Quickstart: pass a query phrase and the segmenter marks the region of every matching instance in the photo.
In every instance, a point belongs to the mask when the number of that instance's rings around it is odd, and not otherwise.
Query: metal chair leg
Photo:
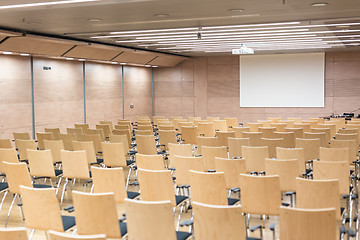
[[[5,192],[0,205],[0,213],[5,199],[8,193],[8,191]]]
[[[60,187],[61,183],[63,177],[61,176],[58,182],[56,192],[56,196],[58,193],[58,191]]]
[[[179,229],[181,219],[182,211],[183,213],[184,204],[182,204],[180,208],[180,210],[177,223],[176,231],[180,230]]]
[[[129,170],[129,172],[127,177],[126,186],[126,191],[128,188],[130,179],[130,175],[132,171],[132,167],[130,165]]]
[[[5,224],[5,229],[7,226],[8,222],[12,209],[13,205],[18,194],[15,194],[14,196],[8,212],[7,218]]]
[[[35,229],[32,229],[30,234],[29,239],[30,240],[32,239],[35,231]]]
[[[19,202],[18,205],[20,209],[23,220],[25,220],[25,219],[22,207],[22,200],[21,195],[18,195]]]
[[[62,206],[65,192],[66,188],[67,185],[69,180],[66,178],[65,180],[65,184],[64,184],[62,193],[61,198],[60,205],[60,209],[62,209]]]

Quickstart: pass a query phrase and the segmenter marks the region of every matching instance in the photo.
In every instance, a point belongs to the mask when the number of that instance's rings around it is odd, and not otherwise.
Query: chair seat
[[[192,235],[190,234],[192,233],[186,232],[178,231],[177,230],[176,235],[177,240],[185,240]]]
[[[239,201],[239,199],[228,198],[228,205],[231,205],[229,206],[233,205]]]
[[[126,233],[127,235],[127,224],[125,222],[121,222],[119,219],[119,224],[121,235],[122,238]]]
[[[6,190],[8,187],[8,183],[4,182],[0,182],[0,192]]]
[[[186,196],[177,195],[175,196],[176,200],[176,205],[178,205],[185,200],[189,198]]]
[[[129,199],[133,199],[140,195],[141,194],[137,192],[133,192],[129,191],[128,190],[127,195]]]
[[[64,231],[66,231],[74,226],[75,226],[76,222],[75,224],[75,217],[71,216],[60,216],[62,217],[63,227]]]
[[[127,167],[128,166],[132,164],[136,162],[132,160],[126,160]]]
[[[97,164],[99,164],[103,163],[103,159],[99,158],[97,158]]]
[[[52,188],[52,186],[51,185],[39,184],[33,184],[33,187],[36,188]]]
[[[62,174],[63,172],[63,170],[55,169],[55,175],[56,177]]]
[[[246,240],[261,240],[258,238],[246,237]]]

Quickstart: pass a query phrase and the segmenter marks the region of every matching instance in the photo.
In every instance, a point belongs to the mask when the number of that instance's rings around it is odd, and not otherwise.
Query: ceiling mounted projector
[[[240,49],[232,49],[232,54],[238,54],[236,55],[247,54],[254,54],[254,49],[246,47],[247,46],[241,46]]]

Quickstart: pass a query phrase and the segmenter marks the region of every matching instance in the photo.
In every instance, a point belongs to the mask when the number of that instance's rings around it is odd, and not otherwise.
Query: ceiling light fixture
[[[24,56],[29,56],[31,54],[26,53],[22,53],[19,55]]]
[[[10,5],[0,6],[0,10],[3,9],[23,8],[30,7],[46,6],[53,5],[72,4],[76,3],[91,2],[100,1],[98,0],[63,0],[65,1],[60,1],[42,2],[34,3],[18,4]]]
[[[6,55],[12,55],[13,53],[14,52],[4,51],[3,54]]]
[[[228,9],[227,11],[232,12],[240,12],[244,11],[244,9],[236,8],[232,9]]]
[[[328,3],[326,2],[320,2],[316,3],[312,3],[311,6],[316,7],[323,7],[328,5]]]
[[[73,60],[75,59],[70,57],[65,59],[69,61]]]
[[[118,62],[111,62],[111,64],[118,64]]]
[[[171,15],[167,14],[155,14],[152,16],[157,17],[168,17]]]
[[[78,61],[85,61],[85,59],[78,59]]]
[[[88,21],[91,22],[99,22],[103,20],[99,18],[98,18],[89,18]]]
[[[146,67],[151,67],[151,65],[143,65]]]
[[[126,65],[128,63],[121,62],[120,65]]]

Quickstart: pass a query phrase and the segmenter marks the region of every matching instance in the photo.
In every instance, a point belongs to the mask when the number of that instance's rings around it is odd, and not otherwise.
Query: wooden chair
[[[262,137],[262,133],[260,132],[243,132],[242,134],[243,138],[249,138],[250,140],[250,146],[263,146],[263,143],[261,139]]]
[[[246,236],[246,230],[241,206],[222,206],[212,205],[195,202],[193,202],[194,220],[194,235],[197,240],[216,240],[220,239],[235,240],[242,240],[249,239]],[[251,238],[251,239],[256,240],[256,238]]]
[[[100,130],[100,128],[103,132],[105,138],[104,140],[109,138],[109,135],[112,131],[109,124],[96,124],[96,129]]]
[[[280,212],[280,239],[285,240],[328,240],[335,240],[339,238],[336,231],[337,222],[336,224],[336,212],[335,208],[306,209],[296,208],[287,208],[281,207]]]
[[[222,132],[228,131],[228,127],[226,121],[227,120],[213,120],[215,121],[211,121],[213,122],[215,131],[224,131]]]
[[[304,139],[319,139],[320,143],[320,147],[329,147],[329,142],[326,138],[326,134],[323,132],[319,133],[305,132],[304,135]]]
[[[279,176],[280,182],[280,189],[282,192],[295,191],[296,191],[296,179],[299,175],[298,164],[298,159],[281,160],[269,159],[265,159],[265,170],[267,175],[275,175]]]
[[[126,191],[126,184],[124,180],[124,173],[123,168],[101,168],[92,166],[91,169],[93,184],[93,193],[106,193],[113,192],[116,203],[123,203],[125,198],[129,198],[133,199],[139,196],[139,193],[135,192]]]
[[[30,134],[26,132],[23,133],[13,132],[13,136],[15,141],[18,139],[25,140],[30,140]]]
[[[274,123],[277,123],[282,120],[282,117],[268,117],[268,120]]]
[[[113,131],[116,130],[129,130],[130,132],[130,126],[127,124],[123,124],[125,125],[115,125]]]
[[[248,138],[228,138],[229,146],[229,157],[232,158],[238,158],[242,157],[242,146],[250,146],[250,139]]]
[[[150,170],[164,170],[165,168],[164,164],[164,160],[162,156],[160,155],[146,155],[137,153],[136,156],[136,163],[138,168]]]
[[[232,159],[215,157],[215,168],[216,172],[222,172],[225,174],[225,178],[226,188],[229,191],[238,192],[240,191],[239,186],[239,174],[241,173],[245,174],[246,172],[245,160],[243,159]]]
[[[204,164],[205,168],[207,171],[216,169],[215,168],[215,157],[228,158],[228,154],[227,149],[226,147],[218,147],[202,146],[202,155],[204,160]]]
[[[211,173],[199,172],[191,170],[190,171],[191,201],[207,204],[218,205],[233,205],[239,201],[238,199],[228,198],[227,197],[226,189],[225,174],[222,172]]]
[[[85,129],[87,130],[83,130],[83,136],[82,136],[84,139],[84,136],[97,136],[99,135],[100,137],[100,141],[98,142],[103,142],[105,141],[105,137],[104,133],[102,129]],[[84,140],[86,140],[85,138]]]
[[[58,140],[60,139],[59,137],[60,133],[60,129],[58,128],[45,128],[45,132],[49,132],[53,133],[54,140]]]
[[[233,132],[221,131],[217,131],[216,134],[217,139],[218,137],[218,142],[219,146],[224,146],[228,147],[229,145],[228,138],[230,137],[234,138],[235,136],[235,132],[231,131]]]
[[[294,121],[294,123],[302,123],[302,119],[300,118],[293,118],[289,117],[286,119]]]
[[[248,127],[233,127],[232,129],[235,133],[235,138],[244,138],[243,133],[244,132],[250,132],[250,128]]]
[[[345,118],[330,118],[329,123],[336,124],[336,129],[343,128],[347,127],[346,126],[346,122]]]
[[[276,148],[279,147],[285,147],[285,142],[283,138],[270,139],[266,138],[261,138],[262,142],[263,142],[262,146],[267,146],[268,148],[269,158],[275,158],[276,156]]]
[[[12,148],[11,140],[9,139],[0,139],[0,148]]]
[[[285,128],[285,130],[284,128],[285,132],[293,132],[294,134],[295,139],[298,138],[303,138],[304,136],[304,129],[302,128]]]
[[[309,124],[310,126],[310,128],[317,128],[318,126],[318,122],[316,121],[307,120],[303,120],[303,124]]]
[[[267,127],[265,128],[271,127],[271,123],[273,123],[269,120],[257,120],[257,124],[258,123],[262,124],[261,127]]]
[[[0,173],[4,175],[2,176],[5,176],[5,167],[3,163],[3,162],[14,163],[19,163],[19,159],[18,159],[16,150],[13,148],[0,148]],[[2,191],[1,189],[0,187],[0,191]],[[1,210],[1,206],[0,208]]]
[[[294,132],[274,132],[274,136],[279,139],[282,138],[283,140],[283,141],[282,145],[286,148],[295,148],[295,136]]]
[[[201,172],[205,172],[203,157],[181,156],[175,155],[173,160],[176,171],[176,184],[178,188],[178,190],[184,188],[189,188],[190,186],[190,174],[189,170],[192,170]]]
[[[234,127],[238,127],[239,126],[238,119],[236,118],[224,118],[224,119],[226,122],[227,127],[227,131],[234,131],[233,129]]]
[[[106,240],[106,236],[105,234],[91,235],[75,235],[58,232],[50,230],[48,233],[49,240]]]
[[[76,140],[82,140],[81,137],[82,139],[83,132],[81,128],[67,128],[67,134],[75,134],[76,136]]]
[[[299,208],[311,209],[322,208],[336,208],[336,215],[337,219],[340,219],[340,205],[339,180],[335,179],[329,180],[312,180],[297,178],[296,181],[296,206]]]
[[[320,139],[306,139],[296,138],[295,143],[296,148],[303,148],[304,150],[305,161],[313,160],[315,159],[319,159],[320,145]]]
[[[286,123],[271,123],[270,126],[272,127],[276,127],[276,132],[285,132],[285,127],[286,129],[287,125]]]
[[[357,133],[349,134],[342,134],[338,133],[335,135],[335,139],[338,140],[355,140],[356,144],[356,146],[359,146],[359,135]]]
[[[314,133],[325,133],[325,138],[328,143],[332,137],[331,134],[331,132],[330,128],[323,128],[317,127],[319,128],[311,128],[311,132]]]
[[[358,139],[360,143],[360,128],[346,128],[344,129],[339,129],[339,134],[358,134]],[[332,136],[335,136],[335,132],[334,135]]]
[[[263,127],[263,124],[261,123],[247,123],[247,127],[249,127],[250,132],[259,132],[259,129],[257,128],[262,127]]]
[[[211,122],[212,122],[216,120],[220,120],[220,117],[206,117],[206,121]]]
[[[114,126],[112,121],[107,121],[103,120],[99,122],[101,123],[99,124],[107,124],[110,126],[110,130],[111,132],[114,128]]]
[[[336,128],[336,124],[326,123],[322,124],[318,124],[318,127],[321,128],[329,128],[330,130],[330,137],[334,137],[336,133],[339,130]]]
[[[258,128],[261,133],[262,133],[262,137],[265,138],[275,138],[275,136],[274,132],[276,131],[276,127],[260,127]]]
[[[175,127],[172,125],[158,125],[158,129],[161,130],[175,130]]]
[[[188,144],[197,145],[197,141],[198,129],[195,125],[194,127],[181,127],[181,131],[182,135],[181,136],[182,142]]]
[[[198,126],[198,135],[200,136],[209,137],[213,137],[215,136],[215,132],[214,125],[212,122],[208,122],[206,123],[199,123]]]
[[[349,151],[349,149],[347,148],[324,148],[320,147],[320,156],[319,160],[321,161],[336,162],[347,161],[348,163],[353,163],[351,162],[350,162]]]
[[[119,221],[116,208],[115,198],[113,193],[98,193],[94,194],[75,191],[72,192],[75,212],[76,224],[79,235],[101,234],[105,234],[107,238],[114,238],[118,239],[124,236],[127,232],[126,223]]]
[[[159,143],[164,146],[164,148],[166,151],[170,148],[168,147],[169,143],[177,144],[177,140],[176,131],[175,130],[158,130],[159,138]]]
[[[61,150],[65,150],[64,144],[62,140],[44,140],[44,146],[45,150],[49,150],[51,151],[52,159],[54,164],[59,163],[61,163],[61,159],[60,152]]]
[[[35,140],[26,140],[16,139],[15,141],[15,145],[18,150],[19,156],[19,160],[22,161],[27,161],[28,158],[27,153],[27,149],[36,150],[37,150],[37,146]]]
[[[89,129],[89,124],[83,123],[85,124],[83,124],[77,123],[79,124],[74,124],[74,127],[77,128],[81,128],[83,131],[84,132],[87,130],[85,129]]]
[[[197,146],[198,154],[202,155],[202,146],[208,146],[215,147],[219,147],[219,142],[217,137],[206,137],[198,136],[197,139]]]
[[[309,132],[311,131],[311,127],[310,124],[304,123],[294,123],[294,128],[302,128],[304,132]]]
[[[136,132],[137,131],[149,131],[153,132],[153,127],[150,123],[149,125],[138,125],[137,128]]]
[[[180,134],[181,132],[181,127],[185,127],[183,126],[188,127],[192,127],[193,125],[193,123],[191,122],[178,122],[178,128],[177,129],[179,130],[177,130]]]
[[[356,145],[356,141],[354,140],[336,140],[336,139],[330,141],[330,147],[333,148],[348,148],[349,150],[349,160],[350,164],[357,159],[358,151],[358,149]]]
[[[102,144],[103,140],[102,142],[101,137],[99,134],[83,134],[82,136],[82,140],[80,141],[92,141],[94,145],[96,153],[97,154],[101,154],[102,150]]]
[[[40,150],[44,150],[45,149],[44,144],[44,140],[54,140],[54,136],[52,132],[47,132],[43,133],[41,132],[37,132],[36,135],[38,143],[38,146]]]
[[[73,145],[73,141],[76,141],[77,139],[77,137],[75,133],[70,133],[66,134],[59,134],[59,139],[63,141],[64,149],[66,150],[73,151],[74,149]]]
[[[0,239],[3,240],[28,240],[27,231],[26,233],[26,228],[20,227],[16,228],[0,228]]]
[[[185,240],[189,238],[191,234],[187,232],[180,232],[176,231],[173,222],[172,204],[171,201],[154,201],[149,202],[145,201],[137,201],[126,199],[125,205],[127,216],[128,231],[129,239],[154,240],[152,239],[163,240]]]
[[[325,180],[338,179],[339,181],[340,192],[339,192],[341,196],[346,194],[349,195],[349,189],[350,185],[349,172],[350,167],[348,162],[346,161],[331,162],[323,161],[320,160],[313,163],[313,178],[316,180]]]
[[[201,120],[201,117],[188,117],[187,121],[188,119],[188,122],[190,122],[194,123],[194,120]]]
[[[247,146],[242,146],[242,154],[245,161],[246,168],[248,173],[253,172],[258,172],[265,171],[265,158],[269,158],[269,154],[268,147],[266,146],[257,147]]]
[[[324,122],[324,118],[309,118],[310,121],[315,121],[319,124],[323,124]]]
[[[128,138],[126,135],[120,135],[110,134],[109,137],[109,142],[112,143],[122,143],[123,145],[125,155],[129,153],[129,149],[131,149],[131,143],[129,143]]]
[[[98,162],[96,156],[95,148],[93,142],[91,141],[74,141],[73,143],[74,149],[74,151],[80,151],[84,150],[86,152],[87,162],[88,165],[97,164]]]
[[[155,155],[158,154],[157,151],[154,135],[137,135],[136,138],[137,148],[137,152],[141,154],[151,155]]]
[[[35,230],[53,230],[61,232],[65,232],[75,226],[75,218],[72,216],[68,216],[62,215],[59,209],[58,200],[56,194],[55,189],[37,189],[25,186],[21,186],[20,188],[22,199],[23,207],[23,211],[25,219],[25,223],[26,227],[33,230],[31,236]]]
[[[305,172],[305,168],[307,161],[305,161],[305,156],[304,149],[302,148],[282,148],[278,147],[276,150],[276,159],[280,160],[297,159],[298,163],[298,175],[300,176]]]
[[[198,127],[198,124],[201,123],[207,123],[208,121],[207,120],[195,119],[194,120],[194,126],[197,127]]]
[[[170,167],[173,167],[173,165],[174,158],[177,154],[177,156],[192,157],[193,155],[193,153],[192,144],[175,144],[169,143],[169,147],[168,164]]]

